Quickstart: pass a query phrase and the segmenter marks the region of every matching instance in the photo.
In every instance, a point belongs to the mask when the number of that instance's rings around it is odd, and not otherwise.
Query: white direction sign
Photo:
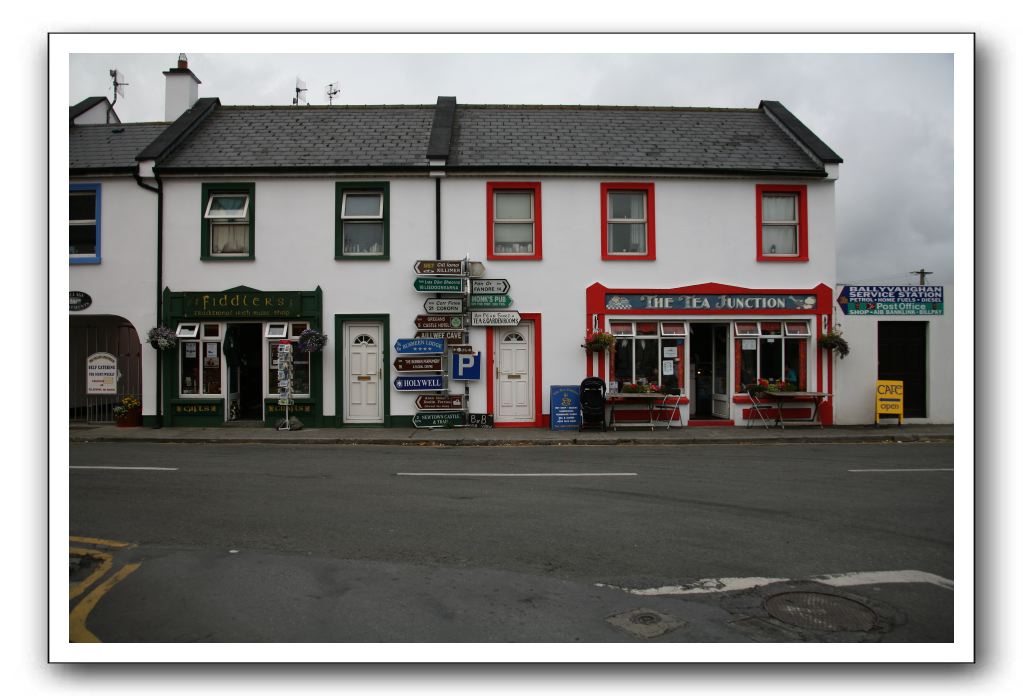
[[[471,313],[471,326],[516,326],[521,322],[521,317],[518,311],[475,311]]]
[[[425,301],[424,306],[426,312],[430,314],[464,314],[464,301],[460,298],[430,298]]]
[[[507,294],[510,288],[509,280],[503,279],[479,278],[471,278],[471,294]]]

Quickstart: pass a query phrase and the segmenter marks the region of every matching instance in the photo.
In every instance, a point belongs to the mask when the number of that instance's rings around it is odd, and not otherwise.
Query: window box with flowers
[[[141,425],[141,403],[139,399],[132,395],[126,395],[112,408],[117,427],[137,427]]]

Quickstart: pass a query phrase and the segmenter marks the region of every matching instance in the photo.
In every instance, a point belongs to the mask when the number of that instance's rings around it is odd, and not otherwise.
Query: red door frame
[[[487,387],[487,411],[495,416],[494,427],[544,427],[544,418],[541,399],[542,389],[542,344],[541,313],[534,313],[520,312],[521,320],[533,322],[534,387],[533,391],[534,407],[534,421],[511,423],[497,423],[494,405],[494,379],[496,367],[495,338],[494,327],[488,327],[486,333],[486,350],[489,357],[489,364],[486,381]]]

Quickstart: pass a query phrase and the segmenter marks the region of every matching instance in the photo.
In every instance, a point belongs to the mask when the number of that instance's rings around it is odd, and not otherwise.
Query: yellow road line
[[[111,554],[95,550],[75,547],[71,547],[69,551],[71,555],[92,557],[101,560],[100,564],[90,575],[70,589],[69,599],[73,599],[81,594],[107,572],[111,569],[113,560]]]
[[[80,601],[76,607],[70,612],[69,623],[69,638],[72,643],[97,643],[102,642],[86,628],[85,623],[89,614],[103,596],[115,585],[140,567],[140,563],[127,564]]]
[[[69,536],[70,540],[73,542],[82,543],[113,548],[130,548],[135,546],[135,544],[125,542],[87,537]]]

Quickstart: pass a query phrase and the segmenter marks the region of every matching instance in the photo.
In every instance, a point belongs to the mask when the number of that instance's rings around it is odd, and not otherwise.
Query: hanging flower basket
[[[327,336],[318,330],[311,328],[305,330],[300,334],[297,346],[297,350],[301,352],[317,352],[323,349],[328,340]]]
[[[589,352],[600,353],[613,349],[615,342],[615,338],[611,333],[600,331],[590,331],[585,335],[584,342],[581,346]]]
[[[841,332],[836,330],[832,330],[827,333],[822,335],[818,339],[818,347],[830,352],[837,351],[841,360],[849,354],[850,350],[848,343],[843,337]]]
[[[149,330],[147,334],[147,339],[149,343],[154,349],[161,350],[168,350],[172,349],[176,346],[177,338],[173,331],[163,326],[158,326]]]

